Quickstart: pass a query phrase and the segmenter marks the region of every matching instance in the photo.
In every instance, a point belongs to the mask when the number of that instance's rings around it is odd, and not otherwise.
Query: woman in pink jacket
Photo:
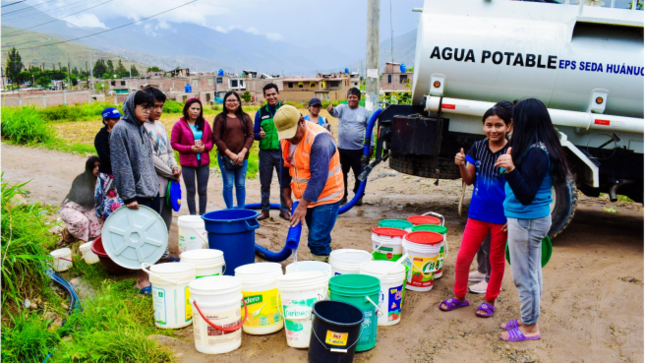
[[[186,103],[183,110],[183,117],[179,119],[173,127],[171,135],[171,145],[173,149],[179,152],[183,178],[186,188],[186,197],[190,214],[195,216],[196,212],[195,198],[196,186],[199,197],[199,211],[200,215],[206,214],[207,198],[207,187],[209,175],[209,166],[210,160],[209,153],[213,147],[212,136],[210,126],[203,118],[202,105],[199,99],[195,98],[191,98]]]

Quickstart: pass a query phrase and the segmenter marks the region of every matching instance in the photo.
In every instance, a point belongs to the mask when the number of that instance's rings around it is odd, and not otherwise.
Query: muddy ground
[[[378,342],[374,349],[356,355],[355,362],[643,362],[643,273],[643,210],[640,204],[628,202],[611,203],[606,199],[592,199],[581,196],[574,221],[562,235],[555,240],[553,257],[544,271],[544,287],[540,323],[543,340],[533,342],[507,343],[499,339],[499,323],[519,317],[519,303],[508,265],[494,318],[484,319],[475,316],[476,306],[484,300],[482,295],[467,295],[473,306],[446,313],[437,310],[439,302],[452,296],[453,267],[466,219],[456,214],[461,181],[440,181],[437,187],[432,180],[407,176],[380,165],[372,172],[367,188],[364,206],[354,208],[339,218],[332,233],[334,249],[345,248],[371,249],[370,231],[383,218],[404,218],[410,215],[430,211],[442,213],[447,218],[449,253],[445,265],[444,275],[430,292],[408,292],[403,306],[401,323],[391,327],[379,327]],[[69,189],[73,178],[83,170],[84,160],[81,156],[2,144],[2,169],[5,181],[31,181],[26,187],[31,193],[31,199],[58,205]],[[172,348],[180,362],[287,362],[306,361],[307,351],[288,348],[283,331],[267,336],[243,336],[242,347],[232,353],[216,356],[203,355],[195,350],[190,326],[179,333],[179,338],[155,337]],[[257,242],[273,250],[282,248],[287,232],[287,222],[277,218],[277,211],[273,211],[271,219],[262,222],[256,236]],[[213,168],[209,185],[208,210],[224,208],[221,192],[222,183],[219,175]],[[247,202],[260,202],[259,180],[247,180]],[[170,237],[171,252],[177,251],[176,217],[187,213],[185,205],[175,218]],[[298,253],[299,260],[308,260],[310,256],[303,232],[302,247]],[[273,202],[277,202],[278,188],[274,181]],[[609,212],[604,208],[614,208],[616,213]]]

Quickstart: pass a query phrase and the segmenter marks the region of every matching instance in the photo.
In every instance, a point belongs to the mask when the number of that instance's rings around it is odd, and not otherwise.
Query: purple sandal
[[[519,328],[520,325],[518,319],[513,320],[509,321],[508,321],[505,326],[506,327],[502,327],[500,324],[500,328],[507,330],[510,330]]]
[[[469,301],[467,300],[463,301],[465,302],[460,302],[459,300],[454,297],[450,298],[450,299],[442,301],[439,306],[439,309],[443,311],[451,311],[460,307],[470,306],[469,305]],[[447,308],[443,309],[440,305],[445,304]]]
[[[485,314],[481,314],[477,313],[476,316],[483,318],[488,318],[492,317],[494,312],[495,312],[495,307],[485,302],[478,307],[477,312],[481,311]]]
[[[537,340],[541,339],[541,335],[539,335],[535,337],[527,337],[517,328],[515,329],[508,330],[509,335],[509,339],[505,339],[500,335],[500,339],[507,341],[517,342],[529,340]]]

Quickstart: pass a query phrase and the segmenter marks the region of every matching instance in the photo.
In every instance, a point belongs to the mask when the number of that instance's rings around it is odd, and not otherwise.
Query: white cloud
[[[82,15],[69,16],[65,20],[68,24],[76,27],[87,28],[106,28],[105,24],[98,19],[95,15],[91,14],[80,14]]]
[[[254,35],[265,36],[268,40],[275,41],[283,40],[284,36],[280,33],[272,32],[265,33],[261,31],[254,27],[250,27],[245,29],[240,27],[232,26],[228,28],[224,28],[220,26],[216,26],[214,29],[219,32],[226,33],[234,29],[238,29],[243,31]]]

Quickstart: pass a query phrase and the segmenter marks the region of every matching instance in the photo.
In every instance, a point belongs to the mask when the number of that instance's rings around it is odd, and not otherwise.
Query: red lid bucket
[[[372,233],[377,235],[378,236],[394,238],[403,238],[407,233],[409,233],[404,230],[396,228],[382,227],[377,227],[372,230]]]
[[[439,244],[444,241],[443,235],[435,232],[427,231],[418,231],[409,233],[405,236],[405,240],[414,243],[422,245],[434,245]]]
[[[426,224],[437,225],[441,225],[441,219],[434,217],[430,216],[414,215],[416,216],[411,216],[406,219],[414,225],[422,225]]]

